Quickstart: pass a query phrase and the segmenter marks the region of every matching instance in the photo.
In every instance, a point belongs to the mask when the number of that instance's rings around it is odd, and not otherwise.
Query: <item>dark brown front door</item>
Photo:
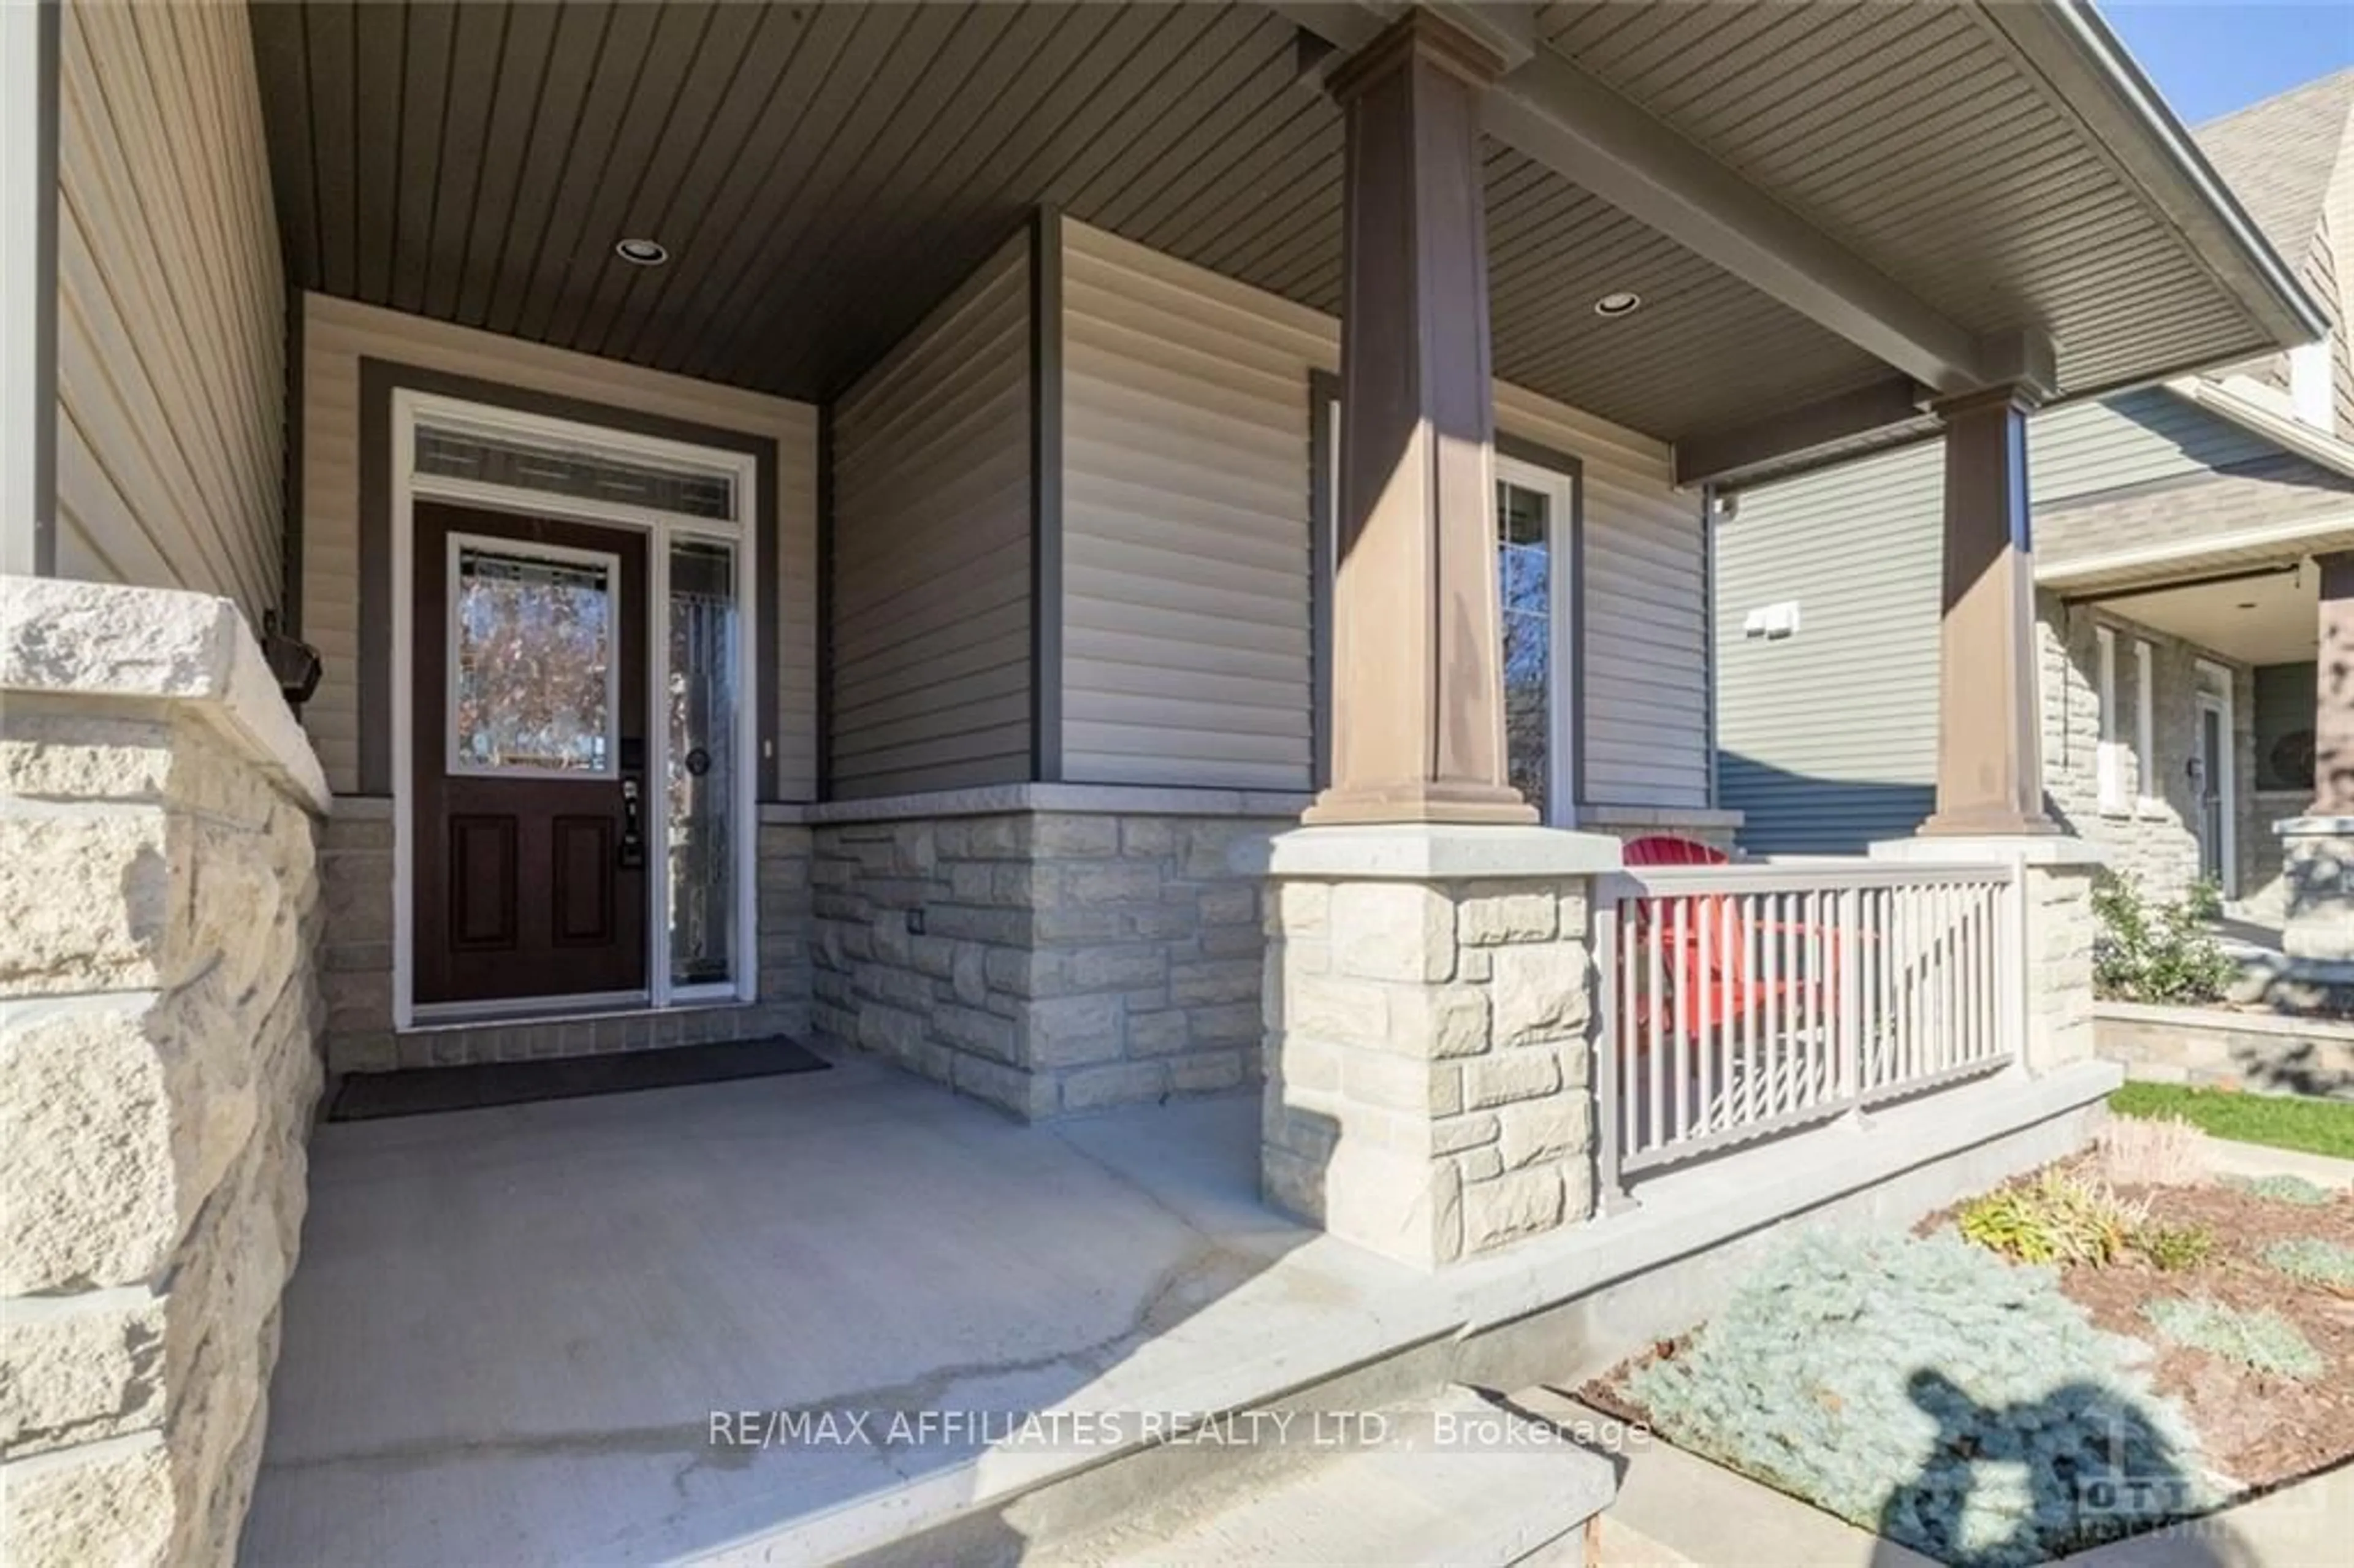
[[[415,508],[414,789],[415,999],[421,1003],[549,999],[642,991],[647,984],[646,779],[647,547],[643,534],[420,501]]]

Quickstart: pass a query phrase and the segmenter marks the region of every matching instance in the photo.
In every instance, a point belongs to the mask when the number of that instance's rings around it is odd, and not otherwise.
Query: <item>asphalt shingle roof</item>
[[[2354,146],[2354,68],[2317,79],[2200,126],[2193,134],[2205,154],[2284,260],[2296,269],[2303,264],[2321,224],[2334,175]]]

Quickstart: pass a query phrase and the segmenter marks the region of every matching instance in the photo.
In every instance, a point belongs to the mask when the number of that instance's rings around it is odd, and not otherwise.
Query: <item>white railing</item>
[[[2017,1057],[2023,1024],[2020,885],[2009,866],[1820,862],[1630,869],[1599,883],[1596,915],[1600,1026],[1596,1075],[1601,1175],[1606,1195],[1617,1195],[1622,1176],[1994,1069]]]

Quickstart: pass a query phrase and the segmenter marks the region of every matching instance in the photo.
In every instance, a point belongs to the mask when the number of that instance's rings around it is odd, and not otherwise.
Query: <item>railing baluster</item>
[[[1713,1049],[1712,1018],[1721,1000],[1721,988],[1716,968],[1717,951],[1711,927],[1718,922],[1712,918],[1722,901],[1694,900],[1694,912],[1698,977],[1694,1046],[1697,1059],[1694,1065],[1699,1103],[1695,1131],[1710,1131],[1712,1120],[1710,1059]]]
[[[1669,1000],[1663,979],[1664,901],[1651,900],[1644,906],[1649,986],[1648,1000],[1648,1064],[1649,1095],[1640,1107],[1644,1147],[1655,1148],[1665,1141],[1662,1126],[1662,1099],[1665,1046],[1663,1022]]]

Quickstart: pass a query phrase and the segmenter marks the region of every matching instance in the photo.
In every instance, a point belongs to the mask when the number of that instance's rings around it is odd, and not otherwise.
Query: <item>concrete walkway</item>
[[[977,1449],[967,1435],[891,1450],[865,1441],[746,1450],[710,1442],[713,1412],[787,1408],[1023,1412],[1069,1404],[1139,1410],[1246,1351],[1298,1340],[1337,1303],[1363,1302],[1407,1278],[1400,1269],[1278,1219],[1257,1202],[1255,1094],[1031,1128],[876,1065],[854,1060],[824,1074],[322,1128],[315,1139],[304,1255],[288,1298],[266,1457],[242,1552],[250,1564],[645,1562],[710,1549],[959,1465]]]

